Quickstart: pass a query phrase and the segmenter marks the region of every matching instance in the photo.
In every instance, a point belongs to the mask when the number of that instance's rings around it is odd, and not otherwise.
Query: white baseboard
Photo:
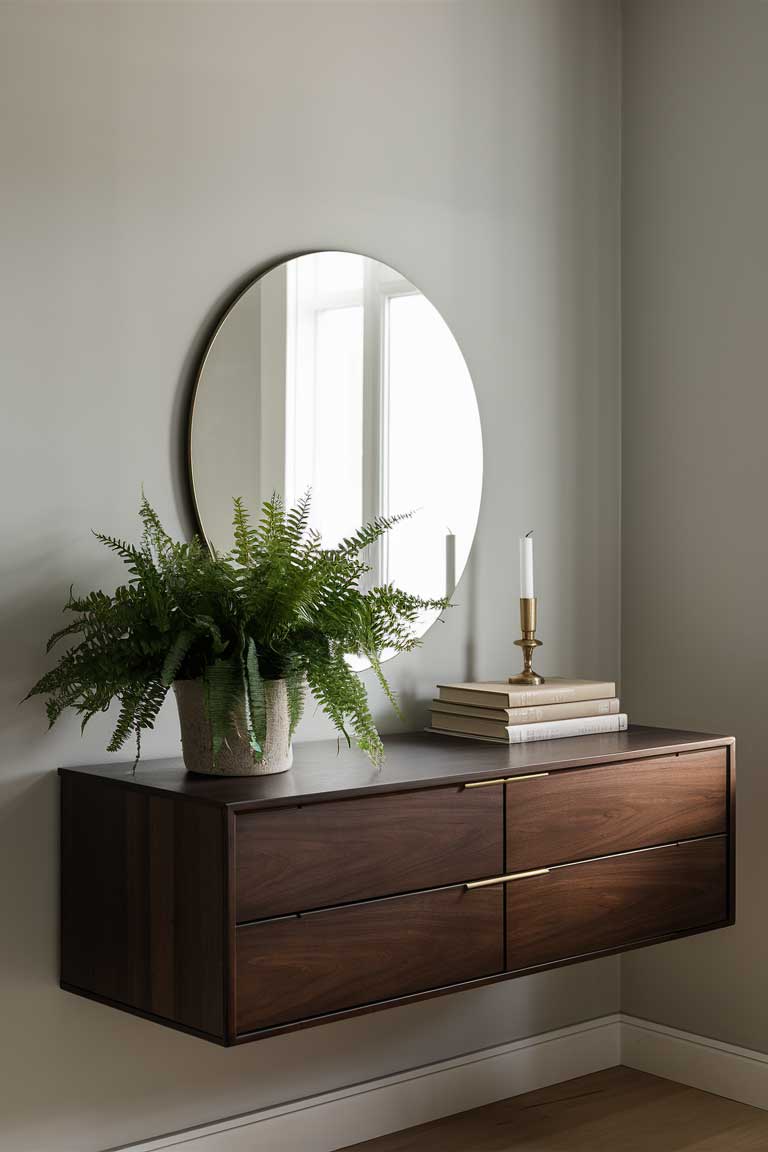
[[[335,1091],[124,1147],[124,1152],[158,1152],[174,1148],[190,1152],[333,1152],[346,1146],[616,1065],[620,1055],[620,1016],[612,1015]]]
[[[768,1110],[768,1055],[626,1015],[616,1014],[334,1091],[160,1137],[111,1152],[162,1152],[169,1149],[191,1152],[332,1152],[345,1146],[620,1064]]]
[[[622,1014],[620,1027],[621,1041],[621,1064],[763,1109],[768,1109],[768,1055]]]

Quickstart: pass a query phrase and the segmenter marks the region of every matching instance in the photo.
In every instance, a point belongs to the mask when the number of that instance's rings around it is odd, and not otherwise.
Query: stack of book
[[[627,715],[621,711],[613,682],[548,678],[544,684],[532,686],[498,682],[459,683],[438,685],[438,698],[433,701],[430,730],[459,737],[511,744],[624,730],[628,725]]]

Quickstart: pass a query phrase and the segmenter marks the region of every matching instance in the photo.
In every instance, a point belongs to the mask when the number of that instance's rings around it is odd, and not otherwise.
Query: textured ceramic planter
[[[235,717],[231,733],[221,750],[215,766],[210,725],[205,704],[204,686],[202,680],[182,680],[174,683],[180,721],[183,756],[187,770],[196,773],[225,776],[256,776],[283,772],[291,767],[293,760],[287,686],[284,680],[264,681],[266,712],[266,737],[261,757],[257,758],[250,747],[244,707]]]

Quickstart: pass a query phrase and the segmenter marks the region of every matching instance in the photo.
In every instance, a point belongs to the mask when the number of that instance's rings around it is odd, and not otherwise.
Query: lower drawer
[[[728,920],[727,836],[718,837],[555,868],[546,873],[506,884],[507,937],[507,970],[513,971],[610,949],[617,949],[672,933],[715,924]]]
[[[493,975],[504,969],[503,892],[502,887],[469,891],[459,886],[245,925],[237,929],[236,954],[236,1030],[240,1034]]]

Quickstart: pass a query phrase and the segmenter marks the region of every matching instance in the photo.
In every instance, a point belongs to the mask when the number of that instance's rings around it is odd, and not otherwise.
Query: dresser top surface
[[[181,758],[141,761],[134,772],[131,763],[112,762],[106,764],[61,768],[59,773],[84,775],[159,794],[187,798],[224,807],[260,808],[467,782],[669,754],[734,744],[733,737],[632,725],[626,731],[508,746],[420,732],[384,736],[386,758],[383,767],[377,771],[359,750],[333,741],[295,743],[294,767],[286,773],[262,777],[219,777],[188,774]]]

